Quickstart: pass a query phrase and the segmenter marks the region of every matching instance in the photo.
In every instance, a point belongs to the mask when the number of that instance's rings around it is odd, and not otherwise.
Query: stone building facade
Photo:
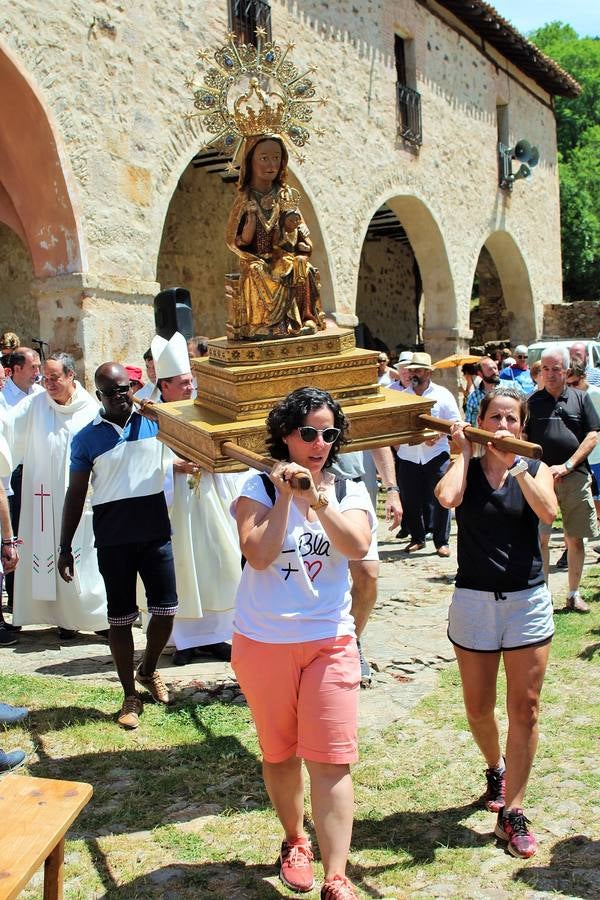
[[[315,115],[326,136],[311,141],[304,166],[291,161],[291,178],[303,196],[302,208],[313,238],[313,259],[321,272],[323,304],[345,324],[356,323],[356,314],[392,347],[422,342],[434,358],[467,348],[472,336],[469,319],[472,284],[483,248],[490,255],[501,285],[510,337],[527,342],[541,333],[544,306],[561,298],[559,207],[553,95],[577,93],[577,85],[482,3],[427,0],[363,0],[359,3],[273,0],[269,10],[274,41],[295,41],[293,60],[317,67],[319,92],[329,96],[329,105]],[[40,336],[53,348],[72,351],[89,378],[98,363],[109,358],[137,362],[153,334],[152,298],[160,288],[177,284],[191,289],[196,331],[214,336],[224,333],[223,276],[233,265],[222,238],[235,187],[193,162],[207,138],[198,125],[183,122],[192,102],[183,82],[195,71],[197,50],[218,44],[230,26],[231,0],[144,0],[135,4],[114,4],[97,0],[55,0],[40,17],[34,3],[13,0],[0,19],[0,327],[19,331],[25,344]],[[530,183],[516,182],[512,193],[498,187],[498,136],[511,145],[523,137],[540,148],[540,162]],[[403,137],[406,110],[398,101],[399,78],[418,95],[423,138]],[[407,240],[399,241],[373,227],[380,209],[390,209]],[[398,46],[404,51],[400,76]]]

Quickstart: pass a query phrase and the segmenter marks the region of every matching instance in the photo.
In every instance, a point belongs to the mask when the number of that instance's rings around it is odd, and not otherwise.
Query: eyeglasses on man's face
[[[516,357],[516,359],[528,359],[528,355],[526,354],[517,354]]]

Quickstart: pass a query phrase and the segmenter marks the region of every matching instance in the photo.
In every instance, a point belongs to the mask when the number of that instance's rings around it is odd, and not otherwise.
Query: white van
[[[541,358],[542,352],[548,349],[565,349],[569,350],[574,343],[581,342],[585,344],[587,349],[587,362],[595,367],[600,367],[600,342],[586,338],[575,338],[567,340],[541,341],[532,343],[528,347],[528,365],[530,366]]]

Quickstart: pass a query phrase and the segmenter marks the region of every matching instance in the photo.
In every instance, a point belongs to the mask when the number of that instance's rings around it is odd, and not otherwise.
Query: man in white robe
[[[20,550],[21,562],[16,572],[13,620],[15,625],[50,624],[57,625],[62,638],[69,638],[74,631],[105,631],[107,627],[105,589],[98,568],[92,528],[92,512],[88,502],[73,544],[76,564],[76,578],[68,585],[58,576],[57,563],[62,512],[69,476],[70,447],[72,436],[91,421],[98,411],[98,403],[75,379],[73,359],[66,354],[56,352],[43,365],[43,383],[46,390],[22,401],[5,416],[4,432],[15,464],[23,463],[23,475],[19,535],[23,542]]]
[[[155,402],[160,401],[160,393],[156,384],[156,376],[151,347],[142,356],[143,357],[146,369],[147,379],[146,383],[135,393],[136,400],[149,400]]]
[[[41,365],[38,352],[28,347],[19,346],[10,353],[8,359],[11,375],[6,380],[0,396],[0,411],[2,415],[8,410],[32,395],[44,391],[38,381]],[[19,524],[21,494],[22,466],[17,466],[13,472],[3,480],[9,504],[12,524],[14,533],[18,534]],[[16,629],[12,624],[6,623],[0,613],[0,647],[17,644]],[[5,586],[8,609],[12,613],[14,590],[14,570],[5,576]]]
[[[195,649],[226,660],[230,658],[235,597],[241,573],[241,556],[235,523],[229,513],[229,505],[239,494],[239,485],[249,474],[211,474],[203,471],[195,464],[178,458],[173,454],[172,485],[166,489],[171,523],[179,608],[174,621],[172,638],[177,650],[172,660],[178,666],[191,661]],[[158,335],[154,338],[151,346],[157,381],[163,402],[191,399],[195,394],[185,338],[177,332],[168,342]]]

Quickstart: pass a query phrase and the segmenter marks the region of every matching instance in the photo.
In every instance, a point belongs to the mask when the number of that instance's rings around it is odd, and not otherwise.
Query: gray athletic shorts
[[[481,652],[497,652],[544,644],[552,638],[554,631],[551,595],[546,584],[515,592],[490,592],[459,588],[455,589],[449,610],[448,627],[448,637],[453,644],[462,649]]]

